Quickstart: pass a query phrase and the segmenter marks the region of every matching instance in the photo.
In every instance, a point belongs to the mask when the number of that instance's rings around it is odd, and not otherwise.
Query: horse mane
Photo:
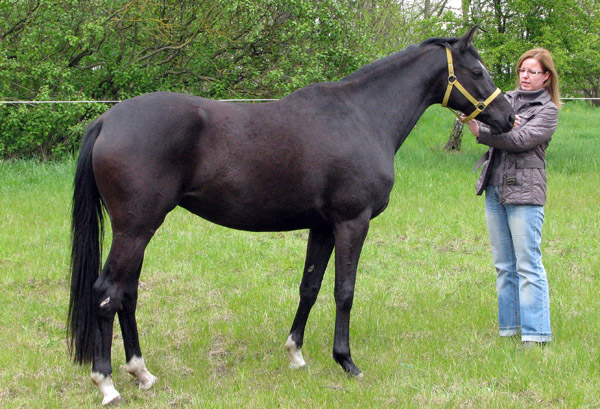
[[[420,48],[420,45],[408,45],[407,47],[399,51],[388,56],[375,61],[370,64],[366,65],[354,72],[343,78],[341,81],[351,81],[360,77],[364,76],[380,69],[381,67],[386,66],[392,61],[401,60],[412,55],[414,51]]]
[[[341,81],[350,81],[371,73],[378,70],[380,67],[388,65],[390,62],[395,61],[398,63],[408,57],[410,57],[416,52],[430,45],[438,45],[443,46],[455,43],[459,41],[459,38],[455,37],[448,38],[438,37],[427,39],[416,45],[409,45],[405,48],[399,51],[365,66],[343,78]],[[470,46],[469,50],[478,60],[482,61],[482,60],[477,51],[473,46]]]
[[[446,44],[452,44],[460,40],[456,37],[449,38],[435,37],[436,38],[431,38],[423,41],[419,46],[425,46],[431,44],[435,44],[443,46]],[[470,52],[480,61],[483,61],[476,49],[471,45],[468,50]]]

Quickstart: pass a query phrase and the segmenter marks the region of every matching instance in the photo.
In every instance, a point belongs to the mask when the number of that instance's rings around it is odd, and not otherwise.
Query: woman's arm
[[[521,152],[529,150],[543,143],[549,142],[558,124],[558,110],[554,104],[546,104],[540,111],[528,118],[520,118],[522,125],[516,126],[510,131],[506,133],[495,135],[491,133],[488,127],[483,124],[479,124],[478,137],[472,129],[469,123],[469,128],[477,137],[477,142],[492,147],[513,152]]]

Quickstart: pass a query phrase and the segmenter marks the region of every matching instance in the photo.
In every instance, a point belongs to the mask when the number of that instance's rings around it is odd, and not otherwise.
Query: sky
[[[448,3],[449,7],[453,8],[454,9],[460,9],[461,7],[461,0],[449,0]]]

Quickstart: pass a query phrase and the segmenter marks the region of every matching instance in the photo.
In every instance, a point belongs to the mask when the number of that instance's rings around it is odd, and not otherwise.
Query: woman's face
[[[518,69],[520,88],[526,91],[535,91],[543,88],[545,81],[549,78],[550,74],[549,72],[545,71],[538,60],[534,58],[526,58]]]

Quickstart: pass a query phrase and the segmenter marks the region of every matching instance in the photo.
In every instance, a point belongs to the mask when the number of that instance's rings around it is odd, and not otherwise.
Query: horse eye
[[[481,78],[483,74],[483,71],[481,69],[477,68],[472,71],[473,76],[477,78]]]

